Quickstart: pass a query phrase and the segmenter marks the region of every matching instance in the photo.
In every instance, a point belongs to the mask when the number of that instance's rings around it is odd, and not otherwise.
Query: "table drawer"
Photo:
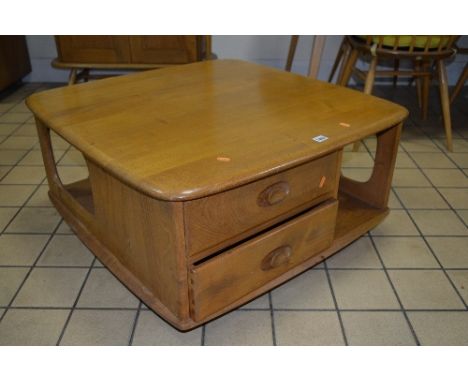
[[[238,241],[300,212],[327,199],[336,197],[338,167],[340,158],[339,153],[335,152],[313,161],[294,168],[243,186],[224,192],[204,198],[186,202],[184,207],[187,239],[187,251],[189,255],[194,255],[211,252],[233,244]]]
[[[333,240],[338,203],[336,200],[331,200],[279,226],[213,258],[209,259],[193,268],[190,273],[191,283],[191,315],[194,320],[201,320],[229,305],[299,264],[330,246]]]

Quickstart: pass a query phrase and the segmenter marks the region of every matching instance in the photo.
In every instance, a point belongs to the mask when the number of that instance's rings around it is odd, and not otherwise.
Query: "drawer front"
[[[223,248],[264,229],[269,226],[327,199],[336,197],[339,157],[339,153],[335,152],[311,162],[258,181],[221,193],[205,198],[195,200],[185,203],[185,219],[187,238],[187,252],[191,256]]]
[[[227,306],[279,276],[290,269],[329,247],[333,241],[338,202],[334,200],[328,201],[290,221],[215,257],[193,268],[190,273],[191,281],[191,315],[195,321],[201,320]]]

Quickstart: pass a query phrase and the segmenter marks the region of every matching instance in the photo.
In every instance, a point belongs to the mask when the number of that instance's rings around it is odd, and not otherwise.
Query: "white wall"
[[[257,36],[253,35],[239,36],[224,36],[218,35],[213,37],[213,51],[221,58],[237,58],[251,61],[280,68],[284,67],[289,46],[290,36]],[[24,81],[35,82],[66,82],[68,75],[68,71],[51,68],[50,62],[56,57],[56,50],[53,36],[26,36],[32,65],[32,73],[26,77]],[[319,79],[326,80],[333,64],[342,36],[328,36],[322,58],[319,75]],[[300,36],[292,71],[306,74],[313,40],[313,36]],[[458,55],[448,66],[449,83],[454,84],[463,68],[468,56]],[[463,46],[468,46],[468,36],[463,36],[459,42]]]

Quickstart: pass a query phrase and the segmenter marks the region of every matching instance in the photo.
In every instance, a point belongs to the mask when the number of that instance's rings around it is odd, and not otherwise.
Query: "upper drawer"
[[[321,205],[275,228],[196,266],[190,271],[191,299],[191,315],[195,321],[201,320],[219,311],[278,277],[284,273],[329,247],[333,241],[338,201],[327,201]]]
[[[194,200],[185,203],[185,218],[187,241],[187,250],[189,255],[201,255],[228,246],[265,228],[331,197],[336,197],[339,153],[336,152],[294,168],[243,186],[204,198]]]

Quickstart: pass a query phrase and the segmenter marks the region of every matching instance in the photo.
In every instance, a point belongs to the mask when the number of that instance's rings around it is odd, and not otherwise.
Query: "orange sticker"
[[[324,185],[326,181],[326,177],[324,176],[322,176],[322,177],[319,184],[319,188],[322,188]]]
[[[340,122],[339,125],[343,127],[350,127],[350,124],[344,122]]]
[[[216,158],[216,159],[221,162],[227,162],[231,161],[231,158],[227,157],[220,157],[222,156]]]

